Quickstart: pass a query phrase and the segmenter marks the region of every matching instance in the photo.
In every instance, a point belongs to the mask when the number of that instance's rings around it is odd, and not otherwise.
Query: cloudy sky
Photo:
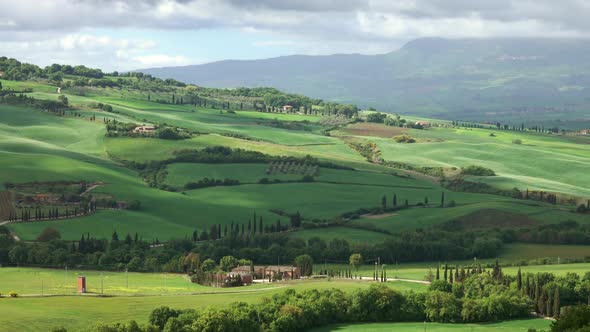
[[[196,64],[225,59],[252,59],[294,54],[313,54],[352,53],[375,54],[395,50],[409,40],[422,37],[475,38],[510,37],[590,37],[590,0],[322,0],[34,0],[0,0],[0,56],[7,56],[41,65],[56,63],[83,64],[108,70],[121,70],[174,65]]]

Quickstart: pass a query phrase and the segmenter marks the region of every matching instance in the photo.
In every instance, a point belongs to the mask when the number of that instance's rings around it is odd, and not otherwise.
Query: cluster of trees
[[[519,131],[523,132],[526,131],[530,131],[540,133],[559,133],[560,129],[557,127],[546,128],[543,126],[536,125],[528,127],[526,127],[524,123],[521,123],[520,126],[512,124],[503,124],[499,122],[492,124],[484,124],[464,122],[456,121],[452,121],[452,125],[458,127],[470,128],[491,129],[503,130],[508,131]]]
[[[549,203],[554,205],[558,203],[558,197],[556,194],[543,191],[536,191],[527,189],[523,191],[515,187],[512,189],[503,189],[492,186],[486,183],[469,181],[461,177],[458,177],[453,179],[445,179],[444,184],[445,188],[455,191],[482,193],[505,196],[517,199],[532,200]],[[478,166],[473,166],[474,168],[467,170],[467,168],[462,169],[462,175],[471,175],[492,176],[496,175],[494,171],[490,169],[486,169]],[[468,173],[464,173],[466,169]]]
[[[161,126],[156,128],[156,130],[152,133],[148,133],[134,132],[134,129],[139,126],[134,123],[127,123],[119,121],[115,119],[109,119],[105,117],[102,121],[106,124],[107,133],[106,135],[110,137],[123,136],[141,137],[146,136],[169,140],[177,140],[186,139],[191,137],[191,133],[180,129],[176,127]],[[109,108],[111,105],[100,104],[103,108]]]
[[[89,68],[81,65],[77,66],[53,64],[44,68],[32,64],[24,63],[14,59],[5,57],[0,57],[0,71],[4,73],[3,78],[10,80],[19,80],[17,81],[32,79],[44,78],[52,81],[61,82],[64,75],[71,75],[92,78],[102,78],[104,75],[101,70]]]
[[[24,105],[36,108],[53,113],[60,115],[65,115],[65,111],[69,109],[69,103],[67,97],[63,95],[59,96],[57,101],[49,100],[41,100],[30,97],[24,94],[16,94],[10,91],[6,91],[0,94],[0,103],[3,103],[15,105]]]
[[[381,155],[381,151],[378,147],[376,143],[372,142],[350,142],[349,145],[351,147],[359,153],[364,157],[365,157],[368,162],[380,164],[384,161]]]
[[[191,134],[176,127],[159,127],[156,131],[155,135],[157,138],[169,140],[176,140],[187,139],[191,137]]]
[[[492,169],[486,168],[482,166],[472,165],[471,165],[461,169],[461,173],[464,175],[481,176],[494,176],[496,175],[494,171]]]
[[[97,207],[96,203],[88,200],[87,198],[83,198],[80,203],[73,206],[66,206],[62,211],[56,206],[45,209],[41,209],[40,207],[30,208],[23,208],[18,211],[10,211],[8,222],[16,222],[20,221],[25,222],[66,218],[74,217],[93,213]]]
[[[411,206],[409,200],[406,199],[402,201],[402,199],[398,197],[396,193],[393,193],[391,199],[391,205],[388,204],[388,199],[387,195],[382,195],[380,209],[376,211],[373,211],[373,213],[393,212],[401,208],[407,208]],[[445,207],[445,192],[442,190],[439,204],[429,202],[428,196],[425,196],[423,201],[415,203],[412,203],[412,206],[425,206],[432,205],[434,206]],[[347,217],[352,218],[356,218],[357,213],[354,215],[347,215]]]
[[[215,147],[208,147],[201,150],[179,150],[174,153],[174,157],[170,160],[166,161],[166,163],[182,162],[205,163],[264,163],[269,161],[269,156],[260,152],[246,150],[238,148],[234,149],[222,146],[217,146]]]
[[[265,171],[267,175],[278,174],[296,174],[312,176],[316,176],[319,172],[319,166],[316,164],[311,164],[303,163],[298,161],[284,160],[278,160],[276,161],[271,161]]]
[[[406,127],[416,129],[425,129],[422,125],[418,123],[408,121],[402,118],[398,115],[393,116],[385,113],[381,113],[372,108],[368,109],[374,113],[368,114],[365,120],[366,122],[375,123],[379,123],[384,124],[388,126],[399,127]]]
[[[239,180],[232,179],[226,178],[222,180],[220,179],[210,179],[206,177],[196,182],[190,182],[184,185],[184,188],[188,190],[211,187],[220,186],[234,186],[240,184]]]
[[[113,112],[113,108],[111,105],[102,103],[92,103],[91,102],[90,107],[95,108],[101,110],[103,110],[107,112]]]
[[[224,239],[234,244],[239,243],[235,240],[245,240],[247,244],[250,242],[251,238],[257,235],[268,234],[287,231],[292,228],[297,228],[301,226],[302,218],[298,211],[295,214],[287,215],[290,220],[290,224],[281,223],[281,219],[277,219],[275,223],[271,223],[269,224],[264,222],[262,216],[257,219],[255,212],[252,220],[250,218],[247,223],[237,223],[233,222],[229,225],[214,224],[207,230],[203,230],[199,233],[198,229],[192,232],[192,242],[212,240],[219,240]]]
[[[566,221],[556,224],[545,224],[529,228],[509,229],[503,231],[502,236],[506,242],[519,242],[532,243],[555,244],[569,244],[590,245],[590,225],[582,225],[574,221]]]
[[[406,134],[401,134],[403,135],[397,135],[392,138],[398,143],[415,143],[416,141],[414,138]]]
[[[305,125],[310,123],[306,120],[300,122],[298,121],[284,121],[276,119],[272,119],[274,120],[266,121],[259,121],[255,122],[259,125],[262,125],[288,130],[311,131],[311,129]]]
[[[125,136],[133,134],[133,129],[135,129],[138,125],[134,123],[127,123],[119,121],[113,118],[114,119],[103,118],[103,121],[105,124],[108,136],[114,136],[121,135]]]
[[[72,242],[57,240],[46,243],[13,243],[10,236],[0,241],[0,264],[5,265],[28,264],[52,266],[79,265],[102,269],[121,269],[133,259],[141,261],[146,271],[184,272],[179,268],[178,261],[189,252],[199,253],[203,259],[211,258],[217,261],[224,256],[245,257],[259,264],[275,264],[279,256],[281,261],[293,262],[297,256],[308,255],[316,261],[347,261],[352,253],[358,253],[365,257],[381,257],[382,262],[386,264],[400,262],[445,260],[450,259],[468,259],[474,257],[495,257],[499,252],[502,243],[499,239],[469,232],[431,230],[407,231],[383,241],[372,244],[358,244],[339,239],[334,239],[328,242],[316,237],[306,240],[290,237],[288,232],[281,232],[291,227],[300,227],[302,219],[299,214],[289,215],[289,222],[261,222],[259,217],[246,223],[227,225],[214,225],[208,230],[188,235],[186,239],[171,240],[164,244],[150,248],[150,244],[159,244],[158,239],[147,241],[135,236],[136,241],[119,241],[119,237],[114,234],[110,240],[92,238],[88,235],[83,236],[81,240]],[[8,252],[14,251],[22,254],[9,257]]]

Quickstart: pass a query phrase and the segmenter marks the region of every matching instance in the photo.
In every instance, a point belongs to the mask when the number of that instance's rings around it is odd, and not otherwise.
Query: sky
[[[257,59],[296,54],[320,55],[339,53],[379,54],[396,50],[410,40],[426,37],[459,38],[534,37],[569,38],[590,37],[590,0],[298,0],[33,0],[0,0],[0,55],[43,66],[54,63],[79,64],[100,68],[106,71],[199,64],[227,59]]]

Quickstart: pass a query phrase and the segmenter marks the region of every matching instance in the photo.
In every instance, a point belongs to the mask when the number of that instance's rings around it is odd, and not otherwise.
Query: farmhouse
[[[289,112],[291,112],[293,110],[293,106],[289,105],[286,105],[282,106],[282,111]]]
[[[584,130],[580,130],[579,133],[581,135],[589,135],[590,130],[586,129],[582,129]]]
[[[232,268],[232,273],[236,273],[242,275],[250,274],[250,275],[254,273],[255,270],[254,267],[245,265],[243,266],[239,266],[233,269]]]
[[[264,277],[268,277],[275,278],[275,276],[279,276],[283,279],[300,279],[300,271],[298,267],[288,266],[266,266]]]
[[[153,133],[155,130],[155,126],[143,125],[135,128],[133,130],[134,133]]]
[[[274,279],[278,278],[283,279],[298,279],[301,277],[299,268],[294,266],[241,266],[233,269],[232,272],[241,276],[252,276],[257,279],[265,279],[270,277]]]
[[[416,125],[420,125],[424,128],[429,128],[433,125],[429,122],[425,121],[418,121],[417,120]]]
[[[35,201],[41,203],[46,203],[50,201],[51,197],[49,194],[40,193],[36,193],[38,194],[35,194]]]

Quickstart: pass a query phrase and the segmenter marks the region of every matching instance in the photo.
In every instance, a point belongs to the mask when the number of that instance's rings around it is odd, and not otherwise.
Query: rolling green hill
[[[65,95],[69,102],[68,110],[56,115],[34,104],[11,99],[0,105],[0,162],[3,170],[0,180],[5,189],[32,182],[69,181],[98,184],[85,196],[128,202],[137,201],[142,207],[134,210],[99,209],[90,215],[59,220],[9,224],[10,229],[23,239],[32,241],[48,226],[56,228],[64,239],[77,240],[83,232],[107,239],[113,232],[135,234],[147,240],[182,238],[220,224],[222,228],[248,223],[254,214],[268,226],[281,222],[284,227],[295,213],[300,213],[307,228],[296,236],[306,240],[316,236],[328,239],[341,237],[360,244],[387,238],[402,231],[438,227],[454,220],[478,221],[481,210],[499,218],[513,219],[516,227],[524,220],[530,225],[553,224],[570,220],[586,225],[589,215],[571,212],[590,195],[584,172],[590,163],[589,141],[582,137],[532,132],[459,127],[444,121],[436,122],[434,128],[414,129],[362,124],[370,112],[362,112],[334,122],[334,116],[323,113],[341,106],[270,90],[261,98],[258,90],[203,89],[174,82],[170,84],[148,77],[131,76],[90,79],[70,74],[63,77],[61,94],[40,70],[37,78],[26,80],[2,80],[5,93],[22,94],[40,101],[54,101]],[[458,169],[471,165],[485,166],[493,170],[497,176],[466,176],[461,179],[489,186],[479,192],[441,186],[439,182],[443,173],[446,181],[457,176]],[[108,128],[113,123],[129,125],[149,124],[179,130],[189,136],[177,140],[121,133]],[[216,161],[181,159],[200,157],[205,150],[220,147],[258,152],[259,160]],[[521,191],[545,192],[559,195],[559,204],[520,199],[505,194],[516,187]],[[299,111],[285,112],[256,106],[276,97],[304,101]],[[358,144],[373,144],[382,162],[368,162],[366,152],[359,150]],[[391,137],[402,132],[416,139],[416,144],[398,143]],[[26,203],[13,202],[18,212],[26,211]],[[445,195],[444,207],[440,203],[443,191]],[[222,185],[223,180],[232,180],[231,184]],[[107,112],[99,105],[110,105]],[[98,83],[117,86],[99,87]],[[395,194],[398,205],[391,203]]]

